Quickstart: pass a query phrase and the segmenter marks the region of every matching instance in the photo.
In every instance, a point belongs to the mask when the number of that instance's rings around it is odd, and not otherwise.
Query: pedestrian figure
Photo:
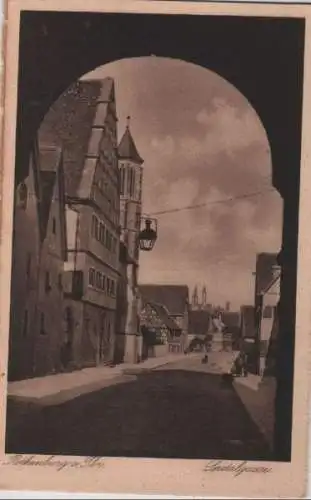
[[[207,354],[203,357],[202,362],[203,364],[207,364],[208,362],[208,355]]]
[[[240,354],[236,359],[234,363],[235,373],[238,377],[239,376],[242,374],[243,365],[242,360]]]

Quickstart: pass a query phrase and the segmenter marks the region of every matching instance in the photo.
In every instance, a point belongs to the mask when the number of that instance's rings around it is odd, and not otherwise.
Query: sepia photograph
[[[306,18],[302,15],[195,14],[191,13],[70,11],[63,9],[20,9],[16,70],[16,116],[12,141],[11,204],[4,204],[3,216],[11,219],[10,248],[7,293],[7,343],[5,411],[4,454],[22,465],[21,457],[63,457],[105,458],[186,460],[208,464],[245,463],[265,474],[267,465],[294,463],[293,425],[299,421],[293,407],[296,392],[294,374],[306,371],[306,351],[297,360],[297,293],[304,81],[305,71]],[[308,386],[299,386],[307,398]]]

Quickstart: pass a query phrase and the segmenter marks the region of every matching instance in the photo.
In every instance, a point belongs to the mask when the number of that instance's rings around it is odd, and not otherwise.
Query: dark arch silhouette
[[[279,256],[282,269],[280,312],[280,333],[278,341],[277,368],[278,387],[276,405],[275,447],[277,460],[289,461],[291,456],[292,401],[293,391],[293,364],[295,329],[297,250],[302,98],[304,35],[305,26],[304,19],[287,18],[247,18],[236,16],[214,16],[143,14],[108,14],[24,11],[21,16],[16,155],[16,183],[21,182],[27,173],[30,148],[40,123],[50,106],[73,81],[99,66],[119,59],[153,55],[180,59],[199,65],[215,72],[231,83],[246,97],[257,113],[266,131],[271,150],[273,170],[272,183],[284,199],[284,223],[282,249]]]

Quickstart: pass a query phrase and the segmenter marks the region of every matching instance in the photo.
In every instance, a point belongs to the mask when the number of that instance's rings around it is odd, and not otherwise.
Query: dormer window
[[[17,191],[17,206],[22,209],[25,210],[27,206],[28,193],[28,189],[25,183],[24,182],[20,184]]]

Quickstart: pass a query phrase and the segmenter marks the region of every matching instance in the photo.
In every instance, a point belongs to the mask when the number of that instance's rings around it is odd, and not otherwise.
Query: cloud
[[[159,211],[206,203],[206,207],[158,216],[159,228],[158,240],[152,252],[141,253],[139,279],[145,282],[163,282],[188,283],[191,288],[196,283],[206,283],[210,301],[222,303],[229,299],[234,303],[252,303],[254,286],[252,274],[255,265],[256,253],[260,251],[278,251],[281,242],[282,222],[282,199],[275,193],[224,203],[214,203],[215,201],[271,188],[272,163],[269,145],[265,131],[254,109],[237,89],[216,74],[186,62],[159,58],[145,57],[112,63],[100,69],[93,77],[111,76],[115,78],[119,134],[123,135],[127,114],[132,115],[131,130],[138,150],[144,159],[143,212],[151,214]]]
[[[174,140],[171,136],[167,136],[163,139],[161,139],[156,137],[152,138],[151,143],[151,148],[153,148],[156,152],[161,154],[162,155],[172,155],[174,152],[175,148],[175,144]]]
[[[179,142],[181,153],[193,158],[205,156],[206,159],[213,160],[219,155],[227,155],[228,157],[235,158],[237,154],[250,147],[256,145],[261,147],[269,151],[269,147],[265,131],[258,117],[253,109],[248,105],[238,108],[223,98],[215,97],[212,101],[209,109],[203,108],[196,115],[195,120],[203,130],[203,136],[199,139],[190,135],[180,138]]]

